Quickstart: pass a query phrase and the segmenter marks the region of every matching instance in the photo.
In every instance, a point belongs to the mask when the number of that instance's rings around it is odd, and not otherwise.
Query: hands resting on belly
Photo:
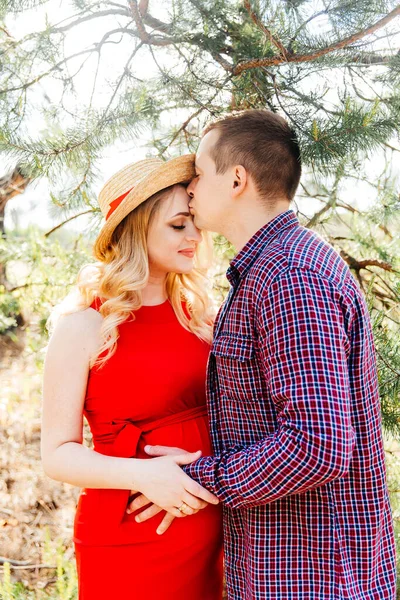
[[[163,485],[160,479],[160,470],[164,465],[159,466],[155,460],[152,466],[149,461],[145,461],[142,480],[137,487],[142,491],[128,505],[126,512],[129,514],[142,508],[147,507],[135,517],[137,523],[143,522],[157,515],[163,510],[167,511],[162,521],[157,529],[157,533],[161,535],[169,528],[174,519],[192,515],[205,508],[210,504],[219,504],[218,499],[210,492],[191,479],[181,471],[185,479],[185,484],[178,495],[175,490],[170,489],[170,480]],[[145,446],[145,452],[154,457],[174,457],[176,464],[188,464],[195,461],[201,456],[201,452],[191,453],[179,448],[163,446]],[[131,495],[138,494],[137,490],[131,490]],[[180,505],[171,507],[174,502]]]

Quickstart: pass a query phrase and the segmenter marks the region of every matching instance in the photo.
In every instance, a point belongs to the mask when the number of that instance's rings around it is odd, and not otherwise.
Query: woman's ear
[[[232,192],[232,196],[238,196],[242,194],[246,186],[247,180],[247,172],[245,168],[241,165],[234,166],[234,172]]]

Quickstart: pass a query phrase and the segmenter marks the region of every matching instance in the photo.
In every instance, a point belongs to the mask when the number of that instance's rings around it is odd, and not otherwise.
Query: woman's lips
[[[195,254],[195,249],[190,249],[186,250],[183,250],[178,252],[188,257],[193,258]]]

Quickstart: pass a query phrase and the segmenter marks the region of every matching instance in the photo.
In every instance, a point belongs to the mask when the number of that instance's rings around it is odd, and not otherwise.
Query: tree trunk
[[[0,235],[4,240],[6,237],[6,233],[4,223],[5,213],[5,209],[8,201],[15,196],[23,193],[30,181],[30,178],[23,175],[18,164],[12,172],[0,178]],[[3,285],[7,290],[6,268],[5,264],[0,263],[0,286]]]

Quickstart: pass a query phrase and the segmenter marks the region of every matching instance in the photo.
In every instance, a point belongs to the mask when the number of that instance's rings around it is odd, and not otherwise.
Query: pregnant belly
[[[209,506],[193,516],[176,519],[171,527],[162,537],[155,532],[165,513],[164,511],[151,519],[142,523],[135,523],[135,513],[128,515],[126,510],[130,497],[130,490],[98,489],[82,489],[78,503],[74,528],[74,542],[97,545],[130,544],[158,541],[166,535],[170,540],[176,536],[181,539],[188,535],[201,544],[214,543],[221,535],[221,506]],[[136,444],[135,458],[149,458],[143,449],[146,444],[178,447],[191,452],[201,450],[204,456],[212,453],[207,420],[205,416],[169,425],[142,434]]]
[[[153,445],[159,445],[177,447],[192,453],[200,449],[203,455],[211,455],[212,451],[207,418],[203,416],[198,418],[167,426],[144,433],[140,438],[138,443],[136,456],[139,458],[150,458],[144,451],[144,446],[148,444]]]

